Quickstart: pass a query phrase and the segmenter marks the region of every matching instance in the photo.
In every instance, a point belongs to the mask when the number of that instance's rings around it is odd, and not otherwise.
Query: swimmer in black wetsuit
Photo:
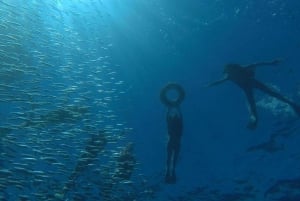
[[[249,105],[250,113],[250,119],[247,127],[250,129],[255,129],[257,125],[257,115],[256,106],[253,93],[253,89],[258,89],[273,97],[277,98],[277,99],[290,105],[300,117],[300,106],[290,100],[277,92],[266,86],[266,85],[255,79],[255,73],[256,67],[261,66],[272,65],[276,65],[280,63],[280,60],[275,60],[273,61],[256,63],[244,66],[237,64],[229,64],[225,66],[224,71],[224,77],[220,80],[213,82],[207,86],[214,86],[222,83],[228,80],[232,81],[240,87],[244,92],[246,96]]]
[[[176,177],[175,170],[180,149],[180,143],[183,130],[183,121],[182,114],[180,109],[180,105],[183,101],[185,97],[185,93],[183,88],[179,85],[175,83],[169,83],[162,89],[160,94],[160,98],[162,102],[167,108],[167,113],[166,118],[169,138],[167,146],[167,168],[165,178],[165,182],[170,184],[172,183],[176,183]],[[173,90],[177,93],[177,97],[175,99],[171,99],[168,95],[169,91],[171,91]]]
[[[182,115],[180,109],[178,108],[172,107],[174,108],[168,108],[167,116],[167,120],[168,132],[169,138],[167,146],[167,168],[166,172],[165,181],[167,183],[175,183],[176,181],[176,177],[175,170],[178,157],[180,149],[180,142],[182,134],[183,128],[183,124]]]

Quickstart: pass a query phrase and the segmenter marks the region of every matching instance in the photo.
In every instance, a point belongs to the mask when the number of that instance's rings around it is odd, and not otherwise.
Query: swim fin
[[[176,176],[174,172],[171,176],[168,172],[167,172],[165,176],[165,183],[170,184],[175,184],[176,182]]]

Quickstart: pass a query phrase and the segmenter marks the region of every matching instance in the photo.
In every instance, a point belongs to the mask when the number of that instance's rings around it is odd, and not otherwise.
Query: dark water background
[[[231,62],[245,64],[278,58],[284,60],[279,66],[265,67],[257,70],[257,78],[274,87],[296,101],[300,101],[299,74],[300,24],[300,2],[295,0],[288,1],[278,0],[248,1],[227,0],[188,0],[184,1],[170,0],[97,0],[42,1],[0,0],[0,87],[1,165],[0,200],[198,200],[214,200],[219,201],[232,200],[300,200],[299,159],[299,123],[295,114],[286,106],[257,92],[259,120],[258,128],[254,131],[247,130],[248,113],[244,96],[240,90],[230,82],[213,88],[202,87],[207,83],[220,78],[224,65]],[[186,98],[181,106],[184,119],[184,129],[181,151],[177,169],[177,183],[172,185],[164,184],[167,136],[165,117],[166,109],[159,100],[159,91],[167,82],[176,82],[182,85],[186,92]],[[104,198],[99,189],[108,184],[103,182],[104,168],[115,169],[114,156],[129,142],[133,142],[137,165],[130,182],[111,191],[109,198]],[[104,153],[92,159],[92,166],[80,171],[78,185],[62,198],[61,191],[83,150],[90,134],[106,129],[113,142],[106,146]],[[50,162],[43,160],[48,152],[54,153]],[[71,111],[71,118],[62,116]]]

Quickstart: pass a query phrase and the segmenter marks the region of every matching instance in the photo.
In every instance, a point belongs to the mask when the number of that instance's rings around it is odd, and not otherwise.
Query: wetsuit
[[[271,96],[277,98],[277,99],[290,105],[295,111],[300,116],[300,107],[295,103],[290,100],[286,97],[280,94],[267,86],[261,82],[255,79],[255,71],[256,67],[260,66],[269,65],[276,65],[280,60],[275,60],[270,62],[264,62],[252,64],[246,66],[242,66],[237,64],[230,64],[225,66],[224,73],[224,78],[213,83],[208,86],[213,86],[222,83],[227,80],[231,81],[238,85],[244,92],[248,101],[250,109],[250,120],[248,124],[248,129],[255,129],[257,125],[257,114],[255,101],[253,91],[254,88],[258,89]]]
[[[174,183],[176,182],[176,178],[175,169],[180,149],[180,142],[182,134],[183,128],[183,124],[182,115],[179,108],[169,108],[167,114],[167,122],[169,139],[167,147],[167,168],[166,175],[165,179],[166,183]]]

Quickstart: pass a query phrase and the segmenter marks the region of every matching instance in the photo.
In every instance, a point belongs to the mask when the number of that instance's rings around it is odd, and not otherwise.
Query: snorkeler
[[[175,170],[178,157],[180,149],[180,144],[183,128],[183,120],[180,108],[179,107],[185,96],[185,93],[183,89],[180,85],[174,83],[170,83],[161,90],[160,96],[162,103],[166,105],[168,109],[166,118],[169,138],[167,146],[167,168],[165,178],[166,183],[176,183],[176,177]],[[167,94],[170,90],[174,90],[178,93],[178,97],[174,100],[170,100]]]
[[[221,80],[215,81],[207,86],[214,86],[222,83],[228,80],[233,82],[241,88],[244,92],[246,96],[249,105],[250,113],[250,119],[247,127],[250,129],[255,129],[257,125],[257,116],[256,105],[253,93],[253,89],[258,89],[267,94],[278,99],[279,100],[288,104],[293,108],[296,113],[300,116],[300,106],[290,100],[286,97],[280,94],[259,81],[255,79],[255,73],[256,67],[260,66],[275,65],[279,64],[282,60],[275,60],[268,62],[262,62],[251,64],[244,66],[237,64],[230,64],[226,65],[223,72],[225,76]]]

